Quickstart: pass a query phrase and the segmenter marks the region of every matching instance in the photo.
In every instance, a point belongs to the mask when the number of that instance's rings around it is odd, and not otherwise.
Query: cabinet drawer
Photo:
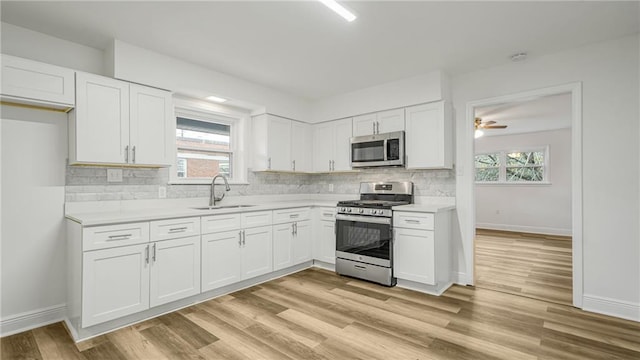
[[[220,232],[238,229],[240,229],[241,225],[241,214],[237,213],[231,214],[224,214],[202,217],[201,220],[201,233],[204,234]]]
[[[276,224],[298,221],[306,220],[310,218],[310,208],[306,207],[306,208],[285,209],[279,210],[273,210],[273,223]]]
[[[241,223],[243,228],[257,227],[259,226],[272,225],[272,211],[261,211],[257,212],[241,213]]]
[[[320,208],[319,211],[319,217],[321,221],[335,221],[335,211],[336,211],[335,207],[333,208]]]
[[[149,242],[149,222],[135,223],[92,227],[87,227],[83,229],[83,251],[109,248],[130,245],[145,243]]]
[[[154,221],[150,222],[150,237],[152,241],[166,240],[186,237],[198,235],[200,234],[200,217],[193,217],[191,218],[184,218]]]
[[[393,212],[393,223],[394,227],[409,228],[415,229],[432,230],[434,229],[434,214],[430,213],[404,212]]]

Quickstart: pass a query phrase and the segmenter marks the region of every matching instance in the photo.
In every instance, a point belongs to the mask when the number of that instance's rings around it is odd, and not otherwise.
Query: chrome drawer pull
[[[128,238],[132,236],[132,234],[123,234],[119,235],[112,235],[108,236],[108,239],[111,240],[115,240],[124,239]]]
[[[298,218],[300,215],[301,214],[290,214],[290,218]]]
[[[408,223],[417,224],[421,223],[420,222],[419,220],[409,219],[405,219],[404,221]]]
[[[187,230],[189,228],[187,227],[178,227],[180,228],[175,228],[169,229],[169,232],[172,233],[179,232],[183,232]]]

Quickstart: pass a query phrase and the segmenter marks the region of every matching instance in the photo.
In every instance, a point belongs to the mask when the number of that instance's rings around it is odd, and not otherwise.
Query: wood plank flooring
[[[529,234],[512,232],[477,229],[475,241],[475,285],[479,288],[489,289],[572,306],[572,243],[570,237]]]
[[[1,339],[2,359],[307,359],[611,359],[640,359],[640,323],[589,313],[567,306],[489,290],[454,285],[439,298],[396,287],[390,288],[340,276],[326,270],[308,269],[303,271],[137,324],[76,344],[68,336],[61,322]]]

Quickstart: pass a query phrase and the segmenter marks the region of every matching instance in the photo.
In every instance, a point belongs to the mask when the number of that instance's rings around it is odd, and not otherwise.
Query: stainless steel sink
[[[224,209],[241,208],[252,207],[257,205],[248,205],[244,204],[246,205],[232,205],[214,206],[194,207],[191,209],[202,210],[211,210]]]

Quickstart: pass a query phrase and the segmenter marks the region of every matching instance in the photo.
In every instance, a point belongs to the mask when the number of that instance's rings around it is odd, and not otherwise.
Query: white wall
[[[478,184],[475,189],[476,203],[476,228],[516,231],[560,235],[571,235],[572,218],[571,205],[571,129],[557,130],[515,135],[493,136],[486,136],[476,139],[475,144],[476,153],[484,153],[533,148],[549,148],[549,156],[547,160],[547,167],[549,184],[532,185],[520,184]]]
[[[532,57],[525,62],[508,64],[461,75],[452,79],[453,98],[456,110],[457,146],[457,203],[464,245],[458,251],[460,264],[471,251],[473,220],[472,212],[473,196],[472,171],[460,165],[467,163],[473,152],[470,133],[472,129],[466,122],[466,105],[472,101],[575,82],[582,81],[583,201],[583,222],[584,308],[612,312],[640,319],[640,235],[638,221],[640,215],[638,198],[640,167],[635,158],[639,153],[639,39],[636,35],[541,57]],[[467,274],[466,265],[458,270]]]
[[[315,123],[349,117],[362,114],[442,100],[450,100],[450,81],[448,75],[440,71],[436,71],[362,89],[317,100],[312,103],[312,114],[309,122]]]
[[[113,56],[113,61],[107,60],[108,65],[113,67],[112,77],[166,89],[176,92],[194,96],[201,96],[214,95],[237,100],[245,103],[256,113],[262,113],[266,112],[293,119],[305,121],[309,118],[309,101],[301,97],[284,93],[265,86],[215,71],[174,58],[131,45],[115,39],[113,47],[106,53]]]
[[[105,74],[104,55],[104,51],[57,38],[27,29],[2,22],[1,25],[1,51],[2,53],[34,60],[69,68],[97,74]]]
[[[66,244],[64,222],[65,168],[67,149],[67,115],[63,113],[6,106],[2,106],[2,135],[1,149],[2,235],[1,314],[3,335],[20,327],[23,321],[27,321],[31,315],[37,315],[41,319],[51,316],[57,321],[63,313],[66,300],[66,289],[65,254]]]

